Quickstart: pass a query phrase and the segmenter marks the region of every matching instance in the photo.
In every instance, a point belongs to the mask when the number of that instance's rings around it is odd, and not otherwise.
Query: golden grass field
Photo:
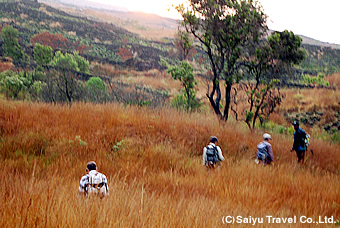
[[[225,224],[227,216],[241,216],[245,218],[263,218],[263,223],[257,223],[254,227],[314,227],[316,223],[303,223],[306,217],[318,222],[320,217],[325,222],[325,216],[338,222],[340,218],[340,146],[317,138],[312,138],[311,147],[315,151],[313,156],[308,152],[304,164],[297,164],[296,154],[289,152],[293,142],[293,135],[286,135],[269,132],[273,139],[272,143],[275,157],[275,165],[269,166],[255,165],[253,157],[256,151],[256,146],[262,139],[263,131],[259,130],[251,133],[245,124],[231,120],[224,124],[220,124],[215,115],[208,112],[202,113],[185,113],[166,108],[160,109],[152,109],[114,104],[97,105],[93,104],[76,103],[71,106],[9,101],[1,99],[0,104],[1,163],[0,222],[1,227],[198,227],[222,227],[226,226],[253,227],[251,223]],[[98,170],[107,176],[110,190],[110,195],[102,200],[94,198],[84,199],[77,194],[80,177],[85,174],[86,163],[91,160],[97,161]],[[211,135],[216,135],[226,160],[219,169],[207,171],[202,165],[202,151]],[[279,219],[269,224],[266,215],[284,219],[296,217],[297,221],[292,223],[278,223]],[[334,224],[323,224],[319,227],[334,227]],[[282,109],[288,108],[289,104],[283,104]],[[305,97],[309,92],[302,90]]]

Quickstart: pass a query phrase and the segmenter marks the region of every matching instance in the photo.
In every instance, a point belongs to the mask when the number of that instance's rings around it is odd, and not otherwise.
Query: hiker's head
[[[86,169],[87,171],[96,170],[97,169],[96,164],[94,161],[91,161],[87,163],[87,168]]]
[[[298,121],[294,121],[293,124],[295,130],[297,130],[299,127],[299,122]]]
[[[219,141],[218,140],[216,136],[211,136],[210,141],[211,143],[215,143]]]
[[[266,141],[271,140],[271,135],[267,133],[264,133],[263,136],[264,140],[268,140]]]

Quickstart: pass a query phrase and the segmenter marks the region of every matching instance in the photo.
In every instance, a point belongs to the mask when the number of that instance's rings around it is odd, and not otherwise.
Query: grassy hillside
[[[229,216],[241,216],[246,219],[263,217],[263,223],[257,223],[255,227],[280,227],[291,226],[279,219],[268,221],[267,216],[286,219],[296,217],[293,227],[314,227],[316,223],[304,224],[305,216],[317,222],[325,222],[325,216],[340,224],[340,89],[340,73],[324,77],[330,83],[328,88],[303,89],[299,88],[282,88],[281,92],[285,95],[282,104],[263,126],[257,126],[254,132],[250,132],[245,123],[230,118],[227,123],[220,123],[211,109],[205,95],[208,86],[205,78],[197,77],[197,97],[204,103],[199,112],[185,113],[170,108],[170,97],[178,93],[182,85],[162,71],[157,70],[160,56],[168,56],[172,43],[158,38],[154,41],[146,40],[118,26],[128,19],[117,19],[109,13],[101,14],[91,8],[71,14],[34,1],[0,1],[0,18],[3,25],[10,24],[19,30],[20,42],[26,52],[32,54],[30,38],[41,31],[63,34],[71,42],[66,51],[73,51],[75,44],[86,45],[88,49],[83,54],[90,62],[92,75],[105,75],[109,81],[106,85],[108,92],[104,104],[81,103],[74,100],[68,104],[44,103],[23,88],[17,96],[18,101],[7,100],[0,96],[0,153],[2,185],[0,189],[0,226],[6,227],[222,227]],[[99,170],[108,176],[110,196],[104,199],[85,199],[78,195],[79,179],[85,172],[86,163],[91,160],[97,161]],[[302,126],[312,137],[310,148],[314,150],[314,156],[308,151],[304,164],[297,164],[297,156],[289,151],[293,142],[291,120],[299,119]],[[340,54],[335,49],[314,47],[308,51],[310,64],[302,67],[304,71],[320,71],[338,64]],[[226,160],[218,170],[208,171],[202,166],[202,149],[206,146],[211,135],[216,135]],[[275,164],[271,166],[255,165],[254,158],[257,144],[261,141],[264,131],[272,135]],[[10,83],[14,79],[27,79],[34,76],[33,72],[9,75],[5,72],[0,75]],[[19,69],[7,58],[0,60],[0,70]],[[121,47],[135,52],[132,59],[123,61],[119,55]],[[45,68],[42,76],[48,84],[58,72]],[[238,110],[242,110],[248,103],[239,90]],[[138,31],[139,21],[129,25]],[[92,18],[80,17],[84,11]],[[79,73],[71,72],[74,77],[79,77]],[[252,226],[243,222],[240,227]],[[2,83],[0,87],[2,94],[5,87]],[[146,26],[143,32],[150,34]],[[7,85],[7,89],[17,89]],[[58,93],[64,92],[60,87]],[[78,83],[84,86],[84,81]],[[193,61],[193,65],[200,63]]]
[[[297,221],[294,227],[310,227],[298,221],[302,215],[318,221],[320,217],[334,218],[334,222],[340,219],[340,172],[340,146],[314,137],[311,146],[314,151],[314,157],[308,152],[305,164],[297,164],[296,154],[289,152],[293,136],[271,132],[273,139],[272,143],[275,156],[275,165],[263,167],[254,163],[253,159],[257,143],[261,141],[262,130],[252,134],[243,125],[230,121],[225,125],[220,125],[215,116],[210,114],[186,114],[167,109],[152,109],[112,104],[98,105],[78,103],[68,106],[33,103],[11,102],[1,100],[0,111],[1,140],[0,149],[2,183],[0,202],[1,226],[8,227],[24,226],[29,227],[43,226],[52,227],[104,226],[115,227],[221,227],[223,216],[263,217],[265,221],[255,227],[268,227],[266,216],[287,218],[297,216]],[[80,177],[84,174],[86,163],[90,160],[95,160],[101,172],[106,174],[109,182],[110,196],[100,201],[96,199],[83,199],[77,194]],[[202,166],[201,154],[211,135],[217,135],[226,160],[218,170],[208,171]],[[282,227],[282,224],[269,224],[274,227]]]
[[[85,50],[81,53],[87,60],[113,64],[112,65],[141,70],[146,70],[154,68],[159,68],[159,63],[160,56],[167,56],[168,44],[162,43],[162,47],[157,43],[148,41],[140,38],[135,34],[111,22],[94,20],[89,19],[85,16],[75,16],[53,7],[33,1],[16,1],[13,0],[4,2],[0,1],[0,14],[1,28],[7,25],[11,25],[19,31],[20,44],[27,49],[26,51],[33,59],[31,47],[32,49],[31,39],[36,35],[43,32],[47,32],[51,34],[60,34],[67,39],[67,47],[57,47],[65,51],[71,52],[81,47]],[[127,54],[122,54],[121,49],[128,51],[128,62],[125,58]],[[2,51],[0,47],[0,56]]]
[[[151,40],[161,41],[169,38],[173,38],[178,26],[178,21],[171,19],[149,14],[137,13],[119,10],[105,10],[100,3],[97,7],[88,5],[77,2],[72,2],[66,4],[67,1],[52,0],[42,1],[73,15],[87,17],[98,21],[112,23],[128,30],[144,38]],[[340,45],[322,42],[305,36],[302,34],[298,34],[302,39],[303,48],[306,49],[307,53],[306,60],[302,63],[300,68],[304,73],[308,73],[316,76],[318,72],[323,72],[330,75],[336,72],[340,72]],[[269,30],[269,34],[273,32],[273,30]]]

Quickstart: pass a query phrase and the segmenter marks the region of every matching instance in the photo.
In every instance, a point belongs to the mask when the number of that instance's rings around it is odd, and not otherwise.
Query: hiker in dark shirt
[[[306,134],[304,130],[300,128],[299,127],[299,122],[296,121],[293,123],[295,131],[294,136],[294,141],[293,146],[291,150],[291,152],[295,150],[298,158],[298,162],[304,161],[304,159],[306,148],[305,144]]]

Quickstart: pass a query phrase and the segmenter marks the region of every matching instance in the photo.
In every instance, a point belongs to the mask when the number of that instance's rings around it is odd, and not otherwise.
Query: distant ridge
[[[319,41],[315,39],[302,35],[298,35],[303,39],[303,43],[306,44],[318,46],[329,47],[336,49],[340,49],[340,45],[338,44],[331,43]]]
[[[178,20],[162,17],[155,14],[150,14],[138,12],[133,12],[129,11],[125,8],[112,6],[110,5],[97,3],[85,0],[80,1],[78,0],[40,0],[47,4],[60,4],[64,5],[68,7],[72,6],[78,8],[88,8],[103,11],[110,14],[120,20],[129,21],[137,23],[143,26],[146,26],[152,28],[159,29],[159,28],[171,30],[177,30],[178,26]],[[320,41],[303,35],[297,34],[303,39],[302,43],[304,44],[325,47],[329,47],[335,49],[340,49],[340,44],[336,44],[325,42]],[[271,29],[270,33],[274,31]],[[134,32],[139,32],[137,31],[131,31]]]
[[[78,7],[87,8],[101,9],[108,10],[124,12],[128,12],[128,10],[126,8],[104,4],[92,2],[93,1],[81,0],[45,0],[41,1],[39,0],[39,2],[50,3],[59,3],[70,6],[74,6]]]

